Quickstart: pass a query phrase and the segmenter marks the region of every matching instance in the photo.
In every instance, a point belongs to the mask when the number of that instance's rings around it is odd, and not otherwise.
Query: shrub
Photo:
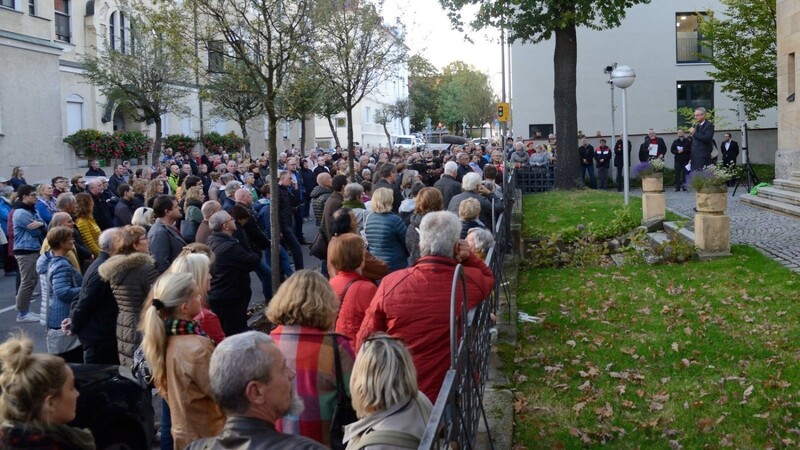
[[[92,153],[92,144],[96,143],[101,138],[103,133],[97,130],[91,129],[82,129],[64,138],[63,141],[69,145],[80,155],[90,156]]]
[[[150,151],[153,141],[140,131],[129,131],[121,130],[112,134],[91,129],[84,129],[64,138],[63,141],[71,146],[79,156],[95,159],[105,159],[140,158],[144,156]]]
[[[123,130],[115,132],[114,136],[122,141],[123,155],[126,158],[141,158],[147,155],[151,151],[153,140],[146,136],[143,132],[135,130],[133,131],[128,131]]]
[[[181,134],[177,134],[175,135],[171,135],[166,138],[164,144],[165,148],[172,148],[173,150],[182,154],[186,154],[192,151],[197,142],[194,139],[188,136]]]

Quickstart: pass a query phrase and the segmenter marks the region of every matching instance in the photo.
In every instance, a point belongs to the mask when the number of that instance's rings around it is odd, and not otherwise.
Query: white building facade
[[[710,10],[721,12],[724,8],[719,0],[669,0],[634,6],[628,10],[627,16],[618,28],[599,31],[582,28],[577,29],[577,87],[578,129],[590,137],[610,135],[612,126],[612,91],[614,97],[616,134],[621,133],[621,93],[619,89],[610,90],[609,76],[604,69],[615,64],[631,66],[637,74],[635,82],[628,90],[628,130],[631,135],[644,135],[650,127],[666,138],[679,127],[678,108],[702,106],[715,111],[717,130],[739,130],[738,106],[708,72],[714,68],[702,57],[710,51],[697,30],[697,15]],[[535,137],[538,131],[544,137],[554,130],[553,63],[554,39],[536,45],[516,43],[512,47],[512,115],[514,136]],[[764,111],[761,119],[747,123],[751,129],[759,128],[762,141],[774,146],[776,142],[777,110]],[[774,154],[774,147],[767,152]]]
[[[85,172],[86,161],[79,160],[72,149],[62,141],[64,137],[78,130],[88,128],[111,132],[118,129],[143,130],[155,137],[155,125],[137,122],[127,117],[84,78],[80,62],[81,56],[107,46],[123,51],[130,41],[130,25],[115,2],[104,0],[0,0],[0,59],[3,75],[0,79],[0,175],[9,177],[14,166],[25,166],[27,181],[32,182],[60,175],[69,176]],[[199,137],[201,117],[197,86],[188,86],[182,109],[162,115],[162,135],[183,134],[194,138]],[[211,105],[204,101],[203,131],[243,134],[236,123],[209,116]],[[292,144],[299,146],[300,122],[279,125],[278,142],[279,151],[290,148]],[[260,154],[266,149],[265,120],[253,120],[248,129],[253,154]],[[314,142],[313,121],[307,121],[307,142]],[[205,59],[206,45],[200,44],[201,58]]]
[[[392,76],[381,83],[354,108],[353,115],[354,141],[359,143],[364,149],[376,147],[388,147],[388,141],[382,125],[375,122],[375,112],[381,109],[394,104],[397,100],[408,99],[408,73],[406,64],[399,64],[392,69]],[[329,125],[327,119],[318,117],[315,122],[316,145],[323,148],[332,148],[336,145]],[[347,130],[346,115],[343,111],[336,116],[334,123],[340,143],[343,148],[347,146]],[[408,117],[402,119],[396,118],[386,125],[392,137],[410,132]]]

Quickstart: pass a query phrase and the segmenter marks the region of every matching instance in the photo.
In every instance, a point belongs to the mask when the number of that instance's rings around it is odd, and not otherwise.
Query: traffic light
[[[497,121],[508,121],[510,118],[510,107],[509,103],[505,102],[497,103]]]

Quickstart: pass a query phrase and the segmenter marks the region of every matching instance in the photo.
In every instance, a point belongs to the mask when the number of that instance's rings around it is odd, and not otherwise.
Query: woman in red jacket
[[[335,324],[335,331],[354,341],[364,317],[365,312],[377,290],[377,286],[370,280],[361,274],[364,267],[365,255],[364,240],[356,234],[347,233],[342,235],[331,241],[328,251],[329,262],[338,273],[329,281],[340,302],[339,314]]]

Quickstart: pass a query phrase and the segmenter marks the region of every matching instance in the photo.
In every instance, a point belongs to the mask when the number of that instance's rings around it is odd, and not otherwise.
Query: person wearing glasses
[[[86,188],[86,184],[85,180],[83,176],[78,175],[73,177],[72,177],[71,181],[70,192],[76,195],[81,192],[85,192]]]
[[[689,129],[689,133],[692,137],[692,142],[690,158],[691,159],[690,166],[692,171],[697,171],[702,170],[707,166],[711,164],[711,155],[714,147],[713,140],[715,131],[714,126],[711,122],[706,119],[707,112],[705,108],[700,107],[695,109],[694,116],[696,125]]]
[[[58,176],[51,179],[51,181],[53,188],[53,195],[56,199],[61,194],[69,191],[69,181],[66,177]]]
[[[44,239],[46,227],[35,208],[38,199],[35,187],[28,185],[21,185],[17,191],[17,201],[13,204],[11,213],[13,228],[13,252],[19,268],[20,282],[16,297],[17,322],[24,323],[39,322],[39,316],[28,310],[38,278],[36,270],[36,264],[41,248],[41,243]]]
[[[225,335],[228,336],[247,331],[247,309],[252,295],[250,279],[250,273],[256,270],[262,260],[259,253],[251,251],[232,236],[237,230],[235,221],[228,212],[221,210],[212,215],[209,220],[209,227],[212,233],[207,242],[215,257],[215,262],[211,269],[211,286],[208,292],[208,302],[213,312],[218,315]]]

